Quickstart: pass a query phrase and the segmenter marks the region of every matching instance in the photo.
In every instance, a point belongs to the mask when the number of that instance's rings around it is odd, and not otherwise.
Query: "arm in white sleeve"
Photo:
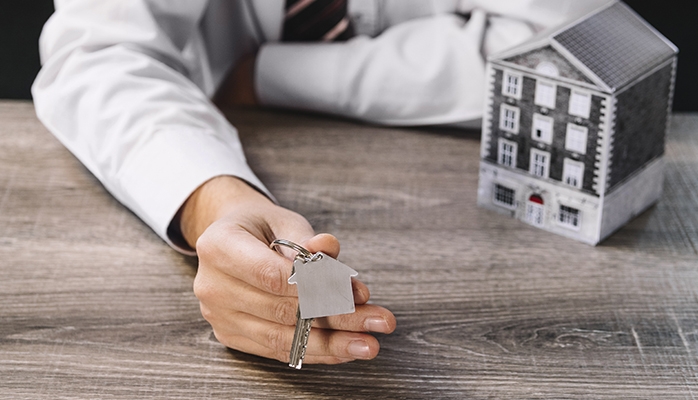
[[[39,42],[43,66],[33,86],[33,95],[38,117],[47,127],[105,186],[114,196],[142,219],[160,236],[179,251],[191,253],[182,243],[173,243],[167,232],[170,223],[178,210],[191,193],[204,182],[218,175],[234,175],[265,191],[264,187],[247,165],[236,131],[210,102],[202,90],[206,82],[193,83],[191,76],[197,62],[207,59],[197,28],[207,2],[202,0],[173,1],[161,0],[65,0],[56,2],[57,10],[46,25]],[[187,52],[197,53],[195,57],[186,57]]]
[[[315,110],[381,123],[397,125],[446,124],[475,120],[482,115],[485,86],[484,65],[486,56],[525,41],[537,31],[554,26],[595,7],[608,0],[589,0],[582,2],[566,0],[355,0],[350,4],[355,12],[360,13],[360,30],[376,37],[360,36],[345,43],[317,44],[268,44],[262,47],[256,65],[256,89],[261,102],[268,105]],[[467,23],[454,12],[472,14]]]
[[[404,22],[388,29],[376,38],[361,36],[344,43],[316,44],[268,44],[262,47],[256,65],[256,89],[261,102],[268,105],[316,110],[380,123],[402,125],[434,124],[458,122],[477,118],[481,115],[484,92],[484,62],[481,52],[482,37],[485,26],[485,13],[475,13],[467,24],[458,16],[446,14]]]

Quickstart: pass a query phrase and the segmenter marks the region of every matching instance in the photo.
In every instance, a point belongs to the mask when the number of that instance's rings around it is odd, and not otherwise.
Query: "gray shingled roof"
[[[601,11],[557,34],[552,38],[586,66],[612,89],[617,89],[622,87],[675,54],[675,49],[626,6],[619,2]]]

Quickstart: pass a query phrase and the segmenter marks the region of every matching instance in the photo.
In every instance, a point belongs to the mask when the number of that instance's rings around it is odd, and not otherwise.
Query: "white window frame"
[[[557,222],[560,226],[577,231],[581,230],[582,218],[582,214],[581,210],[568,206],[560,204],[558,211]],[[563,209],[563,207],[571,209],[571,210],[577,210],[576,219],[573,215],[575,214]]]
[[[583,162],[577,161],[567,158],[563,159],[563,167],[562,182],[567,185],[581,189],[583,185],[584,169],[585,167]]]
[[[570,95],[568,113],[572,115],[588,119],[590,115],[591,103],[591,98],[592,96],[590,92],[583,91],[575,89],[572,89]]]
[[[517,157],[518,144],[516,142],[510,141],[499,137],[498,142],[498,149],[497,160],[498,164],[508,167],[514,168],[516,167]],[[505,151],[505,148],[510,145],[511,151]]]
[[[516,191],[508,186],[500,184],[495,182],[494,185],[492,195],[492,200],[493,204],[512,210],[516,208]],[[500,201],[497,197],[498,191],[498,186],[506,190],[510,190],[511,194],[512,204]]]
[[[545,116],[540,114],[534,113],[532,121],[532,128],[531,135],[534,140],[542,142],[549,144],[552,144],[553,136],[553,125],[554,121],[552,117]],[[547,129],[541,129],[543,135],[539,138],[536,133],[537,128],[542,128],[547,126]]]
[[[532,148],[531,150],[530,157],[529,172],[534,176],[541,178],[549,178],[550,162],[550,154],[551,153]],[[536,161],[536,156],[545,157],[542,165]],[[536,174],[536,166],[541,166],[543,174]]]
[[[541,204],[527,200],[526,205],[526,209],[525,220],[530,224],[541,228],[544,224],[545,218],[545,205]]]
[[[516,99],[521,99],[522,88],[523,84],[523,75],[509,71],[503,71],[502,90],[502,94],[506,96],[512,97]],[[515,83],[511,83],[511,79],[515,79]]]
[[[500,109],[500,114],[499,127],[501,130],[513,133],[518,134],[519,130],[520,109],[516,107],[504,104],[501,104]],[[507,112],[513,113],[513,117],[509,118],[507,116]],[[511,121],[513,126],[511,127],[507,126],[506,122]]]
[[[550,81],[539,79],[536,83],[536,88],[534,100],[534,104],[551,109],[555,109],[556,101],[556,97],[557,87],[555,83]]]
[[[586,154],[586,150],[588,137],[588,128],[583,126],[571,123],[568,123],[567,125],[565,141],[565,149],[577,153],[582,154]]]

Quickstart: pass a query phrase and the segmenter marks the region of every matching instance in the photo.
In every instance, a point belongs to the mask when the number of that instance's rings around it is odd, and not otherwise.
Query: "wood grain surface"
[[[0,102],[0,399],[114,398],[133,399],[335,398],[350,399],[697,398],[698,393],[698,114],[674,115],[667,143],[667,166],[664,199],[598,246],[592,248],[475,207],[480,133],[454,130],[385,128],[324,117],[271,111],[230,110],[229,117],[239,130],[250,164],[282,204],[305,215],[317,230],[335,234],[343,244],[340,259],[357,270],[372,292],[374,302],[391,308],[399,321],[395,334],[378,336],[382,349],[376,360],[333,366],[305,365],[299,372],[277,362],[229,350],[216,342],[191,290],[197,259],[177,254],[105,191],[93,176],[38,123],[30,102]]]

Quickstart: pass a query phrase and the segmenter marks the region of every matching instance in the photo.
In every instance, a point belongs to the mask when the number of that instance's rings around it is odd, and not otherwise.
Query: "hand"
[[[327,234],[315,235],[309,223],[300,215],[278,206],[243,182],[234,177],[219,177],[208,182],[198,189],[185,204],[182,214],[181,225],[184,236],[190,244],[195,243],[199,259],[199,267],[194,283],[194,291],[199,300],[203,316],[211,325],[217,339],[226,346],[244,352],[288,362],[296,322],[297,300],[297,286],[286,283],[292,268],[293,253],[288,248],[285,257],[268,247],[274,238],[284,238],[300,244],[312,252],[322,251],[335,258],[339,252],[339,244],[336,238]],[[379,350],[378,340],[365,332],[391,333],[397,324],[392,313],[383,307],[367,304],[370,295],[367,287],[358,280],[352,280],[356,313],[316,319],[313,324],[304,363],[324,363],[331,364],[375,357]]]
[[[256,59],[256,53],[252,53],[241,58],[222,83],[213,97],[213,101],[219,109],[224,109],[236,106],[255,106],[259,104],[254,86],[254,75]]]

